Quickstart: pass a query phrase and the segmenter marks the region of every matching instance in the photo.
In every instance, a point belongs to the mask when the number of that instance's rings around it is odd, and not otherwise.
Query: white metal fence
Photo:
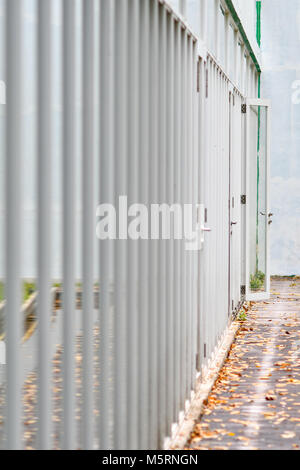
[[[5,298],[3,309],[6,321],[3,330],[7,351],[7,365],[0,386],[5,428],[0,431],[1,445],[10,448],[59,448],[144,449],[161,447],[195,387],[196,375],[212,356],[233,313],[241,301],[243,243],[242,239],[243,133],[241,107],[245,93],[256,93],[256,74],[250,57],[238,59],[238,36],[235,32],[234,68],[230,62],[230,50],[226,53],[228,69],[221,67],[211,54],[200,54],[199,40],[165,2],[156,0],[65,0],[61,1],[62,34],[61,53],[62,139],[58,139],[53,110],[53,92],[57,90],[51,67],[54,44],[51,0],[37,1],[37,71],[36,172],[32,178],[36,187],[37,220],[33,230],[36,234],[36,288],[38,295],[29,327],[26,310],[22,310],[22,276],[20,267],[24,249],[21,223],[23,204],[20,188],[27,172],[23,160],[21,103],[25,92],[22,81],[23,67],[30,67],[21,56],[23,0],[8,0],[6,4],[6,83],[7,91],[5,173]],[[96,240],[96,205],[102,203],[118,204],[119,196],[128,195],[128,204],[205,204],[205,224],[213,231],[206,235],[202,252],[186,251],[186,240]],[[59,196],[62,210],[62,237],[61,278],[57,281],[53,266],[53,200]],[[54,146],[61,147],[61,169],[54,164]],[[244,76],[243,95],[235,80]],[[54,195],[55,180],[60,182],[61,191]],[[225,40],[230,43],[230,31],[224,28]],[[233,68],[235,77],[228,77],[229,69]],[[28,386],[33,392],[28,404]]]

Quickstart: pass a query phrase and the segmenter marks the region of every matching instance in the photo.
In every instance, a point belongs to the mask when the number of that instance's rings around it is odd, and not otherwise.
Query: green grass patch
[[[240,322],[245,322],[247,319],[247,314],[245,310],[244,309],[240,311],[237,319]]]
[[[27,301],[30,297],[36,290],[36,284],[33,282],[29,282],[25,281],[22,285],[22,301],[23,303]],[[3,302],[5,299],[5,286],[3,282],[0,282],[0,302]]]
[[[24,282],[23,285],[23,302],[26,302],[36,290],[36,284],[32,282]]]
[[[265,279],[265,274],[260,271],[258,271],[254,274],[256,275],[251,275],[250,280],[250,286],[252,291],[260,291],[264,287]]]

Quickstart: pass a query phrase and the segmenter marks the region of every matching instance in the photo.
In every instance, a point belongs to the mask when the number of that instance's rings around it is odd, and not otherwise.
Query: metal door
[[[205,73],[206,86],[204,90],[204,99],[205,107],[203,111],[203,119],[205,126],[205,143],[202,150],[201,175],[202,189],[199,200],[203,203],[199,211],[199,219],[201,232],[202,250],[200,254],[200,308],[201,312],[200,321],[200,333],[198,343],[200,347],[200,362],[204,366],[213,355],[221,341],[223,332],[228,324],[229,304],[229,291],[228,287],[229,277],[229,213],[228,208],[229,192],[229,91],[231,84],[226,76],[212,57],[208,56]]]
[[[229,166],[230,170],[229,179],[229,241],[229,309],[229,315],[237,310],[240,304],[241,296],[240,282],[241,280],[241,256],[242,252],[241,237],[241,230],[242,226],[241,219],[241,201],[242,183],[241,179],[242,171],[242,141],[241,137],[242,123],[241,104],[242,100],[240,95],[233,89],[229,96],[229,120],[230,124],[229,137]]]

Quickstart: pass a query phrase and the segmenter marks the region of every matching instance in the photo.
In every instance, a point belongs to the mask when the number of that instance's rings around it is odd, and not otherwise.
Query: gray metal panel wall
[[[229,320],[231,297],[237,307],[240,299],[241,271],[241,222],[239,204],[241,188],[243,130],[240,109],[243,97],[232,85],[224,70],[210,54],[206,57],[186,23],[165,2],[156,0],[66,0],[59,2],[62,42],[58,60],[62,65],[60,81],[53,72],[52,52],[57,45],[52,24],[54,1],[38,2],[38,27],[37,70],[38,118],[35,123],[37,172],[32,178],[36,185],[37,222],[33,229],[37,236],[37,328],[32,337],[37,342],[27,368],[31,372],[37,368],[38,405],[35,415],[39,438],[35,435],[32,446],[43,449],[50,448],[152,449],[162,446],[194,390],[197,372],[212,358]],[[6,0],[6,58],[7,92],[5,172],[6,178],[5,223],[6,282],[6,342],[7,346],[6,439],[1,445],[10,448],[30,447],[23,435],[21,392],[24,376],[21,359],[28,343],[21,344],[24,320],[21,316],[21,279],[20,262],[24,249],[19,226],[24,208],[20,190],[29,169],[20,163],[27,150],[21,147],[22,123],[20,113],[22,97],[22,74],[31,64],[21,60],[23,0]],[[213,230],[206,234],[202,252],[187,251],[185,239],[96,240],[96,203],[114,204],[118,210],[119,196],[128,195],[128,204],[145,204],[150,212],[152,204],[206,204],[208,226]],[[60,251],[53,244],[53,207],[58,201],[63,212],[61,274],[54,296],[61,306],[53,305],[53,259]],[[239,224],[233,239],[231,289],[229,296],[229,181],[236,203],[231,215]],[[62,132],[58,131],[54,96],[62,95]],[[248,85],[255,89],[255,73],[248,60]],[[234,92],[235,100],[230,127],[229,91]],[[54,396],[50,390],[53,358],[56,384]],[[54,164],[54,151],[61,155],[60,168]],[[231,134],[231,181],[229,173],[230,128]],[[187,2],[180,2],[183,14]]]

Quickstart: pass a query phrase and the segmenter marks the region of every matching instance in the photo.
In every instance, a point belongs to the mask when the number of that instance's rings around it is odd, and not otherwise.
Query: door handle
[[[274,214],[270,212],[268,215],[268,217],[272,217]],[[267,215],[265,214],[267,213],[261,212],[259,213],[263,216]]]
[[[269,220],[268,224],[271,225],[273,222],[273,220]]]
[[[239,223],[237,222],[231,222],[231,226],[236,225]]]
[[[274,214],[270,212],[268,215],[269,218],[273,216],[274,216]],[[263,216],[266,216],[266,213],[262,212],[259,213]]]
[[[201,226],[201,230],[204,232],[210,232],[213,230],[209,228],[207,228],[203,226],[202,228]]]

